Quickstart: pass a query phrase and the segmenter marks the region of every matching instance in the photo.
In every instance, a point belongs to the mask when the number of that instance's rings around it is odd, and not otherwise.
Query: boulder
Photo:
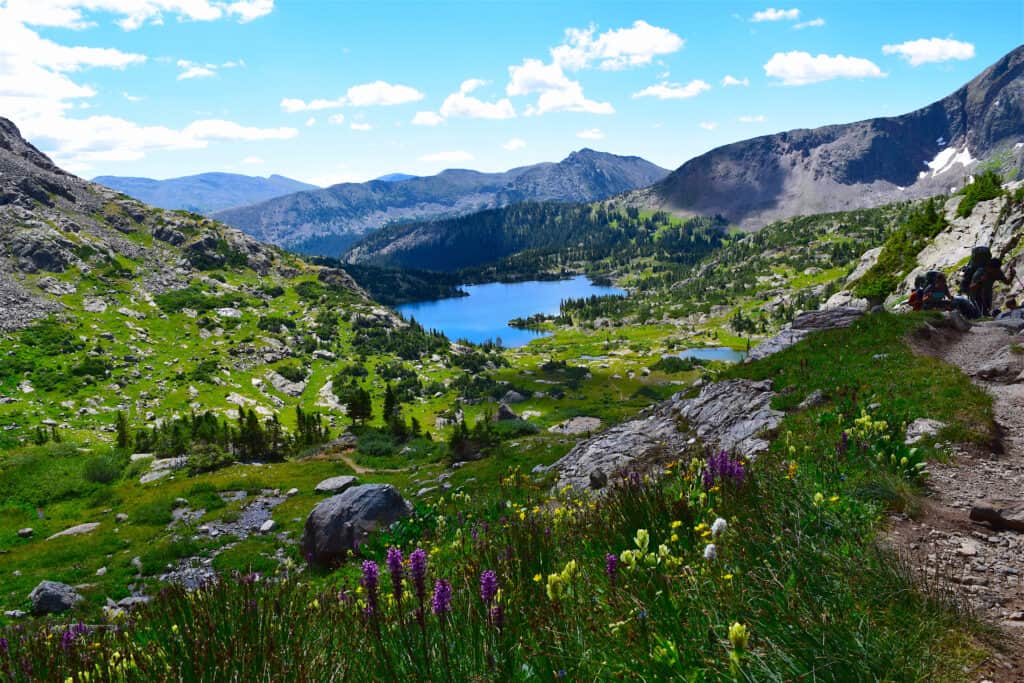
[[[80,535],[92,532],[100,526],[100,523],[93,522],[95,523],[87,523],[76,525],[64,530],[51,535],[47,540],[65,536]]]
[[[308,385],[308,381],[293,382],[276,372],[272,370],[266,373],[266,377],[275,390],[288,396],[295,397],[301,396]]]
[[[31,528],[22,528],[17,531],[18,537],[23,538],[30,538],[34,534],[34,530]]]
[[[515,404],[523,402],[527,399],[525,396],[514,390],[510,390],[502,397],[501,402],[507,404]]]
[[[936,436],[946,425],[945,423],[937,420],[926,418],[918,418],[908,425],[906,430],[905,443],[909,445],[915,444],[923,439]]]
[[[993,527],[999,529],[1008,529],[1016,531],[1024,531],[1024,502],[1016,501],[984,500],[975,503],[971,508],[969,516],[972,521],[989,523]]]
[[[33,612],[37,614],[50,614],[64,612],[71,609],[84,599],[72,587],[62,583],[44,580],[28,595],[32,604]]]
[[[1024,369],[1024,352],[1016,351],[1021,345],[1007,344],[994,353],[976,372],[976,376],[987,381],[1008,383],[1014,382]]]
[[[314,565],[331,565],[344,558],[347,553],[353,551],[374,530],[391,524],[411,514],[411,506],[393,486],[384,484],[366,484],[351,488],[340,494],[321,501],[311,512],[306,521],[300,545],[302,554]]]
[[[805,398],[798,406],[798,410],[805,411],[822,405],[828,401],[821,389],[814,391]]]
[[[262,523],[259,529],[260,533],[269,533],[275,530],[276,526],[276,521],[269,519]]]
[[[494,421],[507,421],[518,420],[519,416],[505,403],[500,403],[497,412],[494,417]]]
[[[318,483],[315,488],[315,492],[320,493],[338,494],[353,486],[358,482],[357,478],[353,476],[344,475],[342,476],[337,476],[326,479]]]
[[[567,435],[578,435],[596,432],[602,426],[602,421],[598,418],[594,417],[578,416],[562,422],[553,426],[547,430],[552,433]]]

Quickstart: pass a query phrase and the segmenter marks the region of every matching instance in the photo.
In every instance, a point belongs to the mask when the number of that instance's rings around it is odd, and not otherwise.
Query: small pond
[[[737,350],[727,347],[699,347],[685,350],[677,355],[681,358],[691,358],[710,361],[741,362],[746,356],[746,352]]]

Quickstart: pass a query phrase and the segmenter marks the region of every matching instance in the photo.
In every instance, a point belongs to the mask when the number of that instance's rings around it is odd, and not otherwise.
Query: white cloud
[[[177,66],[183,71],[177,76],[177,80],[183,80],[212,77],[216,75],[216,65],[210,64],[203,65],[194,63],[188,60],[177,60]]]
[[[789,9],[781,9],[769,8],[761,11],[755,12],[751,18],[752,22],[760,22],[787,20],[794,21],[798,19],[800,14],[800,10],[795,8]]]
[[[798,23],[793,26],[794,29],[799,30],[810,27],[820,27],[825,25],[826,23],[824,19],[819,17],[812,20],[807,21]]]
[[[783,85],[794,86],[805,85],[840,78],[880,78],[887,76],[879,67],[869,60],[855,57],[848,57],[841,54],[833,56],[825,54],[815,56],[798,50],[785,53],[775,53],[764,66],[766,75],[781,80]]]
[[[656,56],[671,54],[681,49],[686,41],[668,29],[654,26],[639,19],[631,27],[610,30],[595,36],[596,29],[593,25],[586,29],[569,28],[565,33],[566,39],[565,43],[550,50],[554,64],[569,70],[578,70],[591,67],[595,62],[601,70],[617,70],[650,64]]]
[[[701,128],[708,131],[712,131],[718,128],[719,124],[716,122],[701,122],[697,125]]]
[[[420,100],[424,97],[423,93],[409,86],[397,84],[391,84],[384,81],[375,82],[353,86],[348,89],[345,95],[334,99],[316,99],[308,101],[297,98],[282,98],[280,105],[283,110],[289,113],[308,111],[316,111],[341,108],[347,106],[361,107],[366,106],[389,106],[403,104]]]
[[[511,96],[525,95],[539,93],[537,103],[527,108],[526,115],[536,115],[559,111],[572,111],[599,114],[611,114],[615,111],[610,103],[589,100],[584,96],[581,83],[567,78],[558,64],[546,64],[536,59],[525,59],[521,65],[509,66],[510,80],[506,88],[506,93]]]
[[[144,98],[140,96],[136,96],[132,95],[127,92],[123,92],[122,94],[124,98],[130,102],[141,102]]]
[[[739,117],[738,121],[742,123],[757,123],[764,122],[767,118],[763,115],[745,115]]]
[[[312,116],[310,116],[305,122],[305,127],[310,127],[316,124],[316,118]]]
[[[435,112],[429,111],[421,111],[416,113],[412,121],[412,125],[431,126],[436,126],[444,122],[444,118]]]
[[[280,105],[285,112],[292,113],[311,111],[317,111],[344,107],[347,100],[343,97],[334,100],[322,99],[317,99],[307,102],[300,99],[292,98],[283,98]]]
[[[644,88],[643,90],[633,93],[632,98],[649,97],[655,97],[662,100],[691,98],[711,89],[711,85],[702,80],[694,80],[684,85],[665,82]]]
[[[242,160],[241,164],[252,165],[260,165],[265,163],[265,160],[259,157],[255,156],[248,156]]]
[[[721,82],[722,87],[734,87],[736,86],[749,87],[749,78],[745,77],[741,79],[736,78],[731,75],[726,75]]]
[[[436,162],[456,162],[469,161],[474,159],[473,155],[465,151],[458,150],[452,151],[445,151],[424,155],[419,157],[419,161]]]
[[[949,39],[932,38],[909,41],[900,44],[882,46],[882,52],[886,55],[899,55],[913,66],[919,66],[923,64],[941,62],[953,60],[966,60],[975,57],[975,46],[970,43]]]
[[[344,123],[346,117],[341,113],[331,115],[328,119],[328,123],[332,125],[340,125]]]
[[[66,28],[80,30],[97,24],[85,16],[89,13],[110,14],[120,18],[115,22],[124,30],[135,30],[147,24],[158,25],[164,23],[164,14],[177,16],[179,20],[196,21],[212,21],[224,18],[234,18],[242,24],[266,15],[273,11],[274,5],[273,0],[237,0],[233,1],[201,0],[6,0],[4,10],[15,20],[29,25]]]
[[[577,138],[589,140],[600,140],[605,138],[605,133],[598,128],[592,128],[579,131],[576,135]]]
[[[519,138],[511,138],[506,142],[502,145],[503,149],[510,151],[515,151],[526,147],[527,143],[523,140]]]
[[[372,125],[367,123],[361,123],[353,122],[349,125],[351,130],[364,132],[372,130]]]
[[[514,118],[516,114],[514,107],[509,99],[505,98],[492,103],[485,102],[468,94],[484,85],[488,82],[478,79],[469,79],[462,83],[458,92],[450,94],[444,101],[440,109],[440,116],[445,118],[456,117],[491,119],[503,119]]]
[[[346,98],[349,105],[358,107],[365,106],[387,106],[398,105],[418,101],[424,98],[423,93],[409,86],[398,84],[392,84],[379,80],[375,82],[349,87]]]

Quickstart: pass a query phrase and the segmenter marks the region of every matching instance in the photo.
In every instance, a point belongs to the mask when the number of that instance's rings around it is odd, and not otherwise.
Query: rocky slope
[[[655,186],[632,194],[628,200],[637,206],[670,210],[684,214],[720,214],[750,230],[787,216],[862,208],[944,193],[959,187],[978,166],[990,162],[1007,170],[1024,168],[1024,47],[1018,47],[950,96],[916,111],[901,116],[871,119],[854,123],[788,131],[746,140],[718,148],[687,162]]]
[[[485,173],[469,170],[447,170],[435,176],[410,178],[399,182],[376,181],[339,184],[323,190],[296,193],[251,206],[218,212],[215,217],[262,240],[321,255],[336,256],[361,236],[384,225],[401,221],[459,215],[525,201],[587,201],[603,198],[649,185],[664,177],[668,171],[637,157],[624,157],[583,149],[556,163],[545,163],[512,169],[502,173]]]
[[[95,177],[93,181],[156,207],[175,210],[186,210],[198,213],[208,213],[260,202],[277,197],[297,192],[320,189],[316,186],[278,175],[272,175],[266,178],[227,173],[205,173],[196,175],[160,180],[137,177],[103,176]]]

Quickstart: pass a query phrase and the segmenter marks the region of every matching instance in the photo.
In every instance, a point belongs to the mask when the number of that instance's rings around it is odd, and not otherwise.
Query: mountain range
[[[174,210],[185,210],[205,214],[234,207],[255,203],[296,192],[318,189],[316,186],[279,175],[272,175],[267,178],[229,173],[212,172],[161,180],[138,177],[98,176],[93,181],[156,207]]]
[[[654,186],[631,194],[627,201],[639,207],[663,209],[682,214],[720,215],[750,230],[789,216],[871,207],[902,200],[930,196],[958,189],[977,168],[992,165],[1010,176],[1024,168],[1024,45],[1015,49],[950,96],[905,115],[809,129],[800,129],[749,139],[721,147],[688,161]]]
[[[640,158],[613,155],[583,148],[557,163],[544,163],[515,168],[501,173],[485,173],[471,170],[451,169],[429,177],[411,177],[394,183],[393,179],[339,184],[325,189],[301,192],[255,204],[214,213],[216,218],[259,239],[309,253],[335,256],[366,234],[390,223],[455,216],[526,201],[584,202],[601,199],[650,185],[666,176],[669,171]]]

